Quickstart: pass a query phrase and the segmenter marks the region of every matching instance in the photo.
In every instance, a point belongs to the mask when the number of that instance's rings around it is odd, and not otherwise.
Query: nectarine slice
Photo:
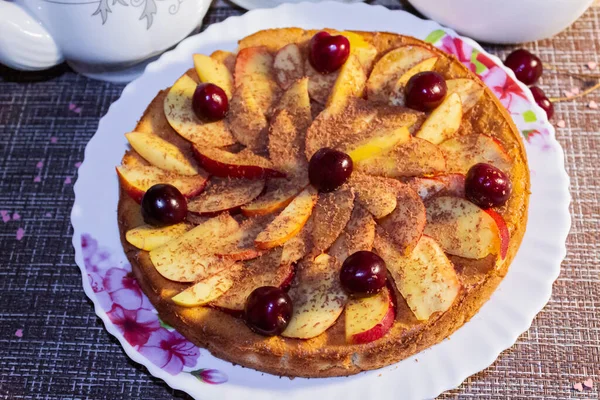
[[[239,224],[229,215],[225,213],[208,220],[175,239],[149,252],[150,258],[157,271],[165,278],[180,282],[193,282],[207,278],[228,267],[235,262],[230,259],[218,257],[214,254],[234,240],[232,236],[239,228]]]
[[[236,142],[224,121],[209,122],[200,120],[196,115],[192,107],[192,98],[197,86],[197,82],[185,74],[170,88],[164,100],[164,114],[169,124],[179,135],[193,143],[205,146],[209,145],[218,147],[230,145]]]
[[[206,190],[196,197],[187,202],[188,211],[201,215],[213,215],[225,211],[233,211],[250,202],[260,195],[264,188],[265,182],[262,180],[230,179],[226,178],[222,179],[213,177],[207,186]]]
[[[459,293],[461,285],[453,266],[438,243],[430,237],[422,236],[414,249],[409,255],[405,254],[392,243],[380,235],[376,235],[375,246],[378,254],[384,259],[395,284],[417,319],[423,321],[428,320],[434,313],[447,311],[453,304]]]
[[[201,173],[195,162],[186,155],[180,148],[156,135],[151,133],[139,132],[130,132],[125,135],[133,149],[152,165],[167,171],[175,172],[182,175],[197,175]]]
[[[141,250],[150,251],[163,245],[174,239],[179,237],[191,229],[191,225],[184,222],[178,224],[162,227],[156,227],[149,225],[144,225],[131,229],[126,232],[126,238],[127,242]]]
[[[266,229],[259,234],[255,241],[255,245],[261,249],[270,249],[281,245],[299,233],[311,215],[317,199],[317,191],[312,186],[308,186],[276,217],[274,221],[269,224]]]
[[[321,254],[312,261],[307,261],[299,267],[297,274],[297,283],[288,291],[294,305],[292,318],[281,336],[293,338],[308,339],[318,336],[327,330],[338,318],[342,312],[347,301],[348,297],[342,288],[339,279],[340,264],[335,257],[331,257],[326,254]]]
[[[427,204],[427,222],[424,233],[436,240],[447,253],[453,254],[461,257],[477,259],[485,257],[489,254],[500,254],[501,241],[498,227],[494,219],[487,213],[466,199],[447,196],[441,196],[430,200]]]

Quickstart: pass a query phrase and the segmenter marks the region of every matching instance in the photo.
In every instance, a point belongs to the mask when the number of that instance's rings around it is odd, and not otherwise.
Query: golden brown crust
[[[443,340],[472,317],[488,299],[507,272],[521,242],[525,230],[529,190],[529,179],[525,152],[521,137],[510,116],[491,91],[473,74],[456,59],[416,39],[388,33],[357,32],[378,49],[380,57],[388,51],[401,45],[417,43],[429,48],[442,56],[443,62],[436,64],[436,70],[447,78],[470,77],[486,88],[483,99],[465,115],[460,133],[484,133],[500,141],[514,161],[510,174],[513,184],[513,193],[508,203],[499,211],[506,221],[510,234],[509,250],[505,260],[497,269],[489,271],[489,264],[453,259],[464,288],[450,310],[425,322],[417,321],[400,294],[396,290],[397,314],[393,327],[383,338],[367,344],[349,345],[345,343],[344,326],[344,313],[334,325],[322,335],[308,340],[301,340],[278,337],[265,338],[250,331],[240,319],[218,310],[206,307],[185,308],[176,305],[168,299],[188,285],[167,280],[158,273],[149,260],[148,253],[136,250],[125,239],[125,231],[142,223],[138,205],[121,190],[118,213],[119,224],[123,246],[142,288],[165,321],[199,346],[206,348],[215,356],[231,362],[277,375],[309,377],[345,376],[385,366],[408,357]],[[240,47],[263,45],[273,52],[289,43],[306,41],[316,31],[306,31],[296,28],[260,31],[240,41]],[[153,130],[168,140],[181,141],[180,137],[157,114],[156,103],[162,101],[162,91],[148,108],[136,129]],[[129,152],[123,161],[138,162],[135,153]]]

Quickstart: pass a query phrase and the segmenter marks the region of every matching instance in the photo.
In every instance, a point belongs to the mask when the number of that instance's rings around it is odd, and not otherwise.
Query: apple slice
[[[428,320],[434,313],[447,311],[452,305],[460,292],[461,285],[453,266],[438,243],[430,237],[422,236],[413,251],[408,256],[400,249],[380,235],[376,235],[374,246],[377,252],[384,260],[388,269],[391,274],[398,289],[417,319],[423,321]]]
[[[432,175],[444,171],[446,167],[446,162],[442,150],[437,146],[431,143],[426,140],[413,137],[409,140],[396,146],[393,150],[385,154],[365,159],[355,163],[354,166],[355,170],[371,175],[384,176],[393,178],[413,176]]]
[[[175,304],[186,307],[191,307],[204,305],[220,297],[232,287],[234,283],[234,278],[241,270],[242,266],[240,263],[236,263],[210,277],[196,283],[176,295],[171,299]]]
[[[226,66],[221,62],[211,57],[201,54],[194,54],[193,58],[195,70],[201,82],[214,84],[220,87],[226,94],[229,100],[231,99],[233,88],[233,76]]]
[[[289,181],[285,179],[268,179],[266,186],[266,191],[259,197],[253,201],[241,207],[242,213],[247,216],[259,216],[273,213],[286,207],[308,184],[308,182],[295,180]]]
[[[314,68],[308,59],[306,59],[304,65],[304,69],[308,78],[309,78],[308,87],[310,98],[316,102],[325,105],[335,84],[339,74],[339,70],[326,74],[322,74],[314,69]]]
[[[281,336],[293,338],[308,339],[318,336],[327,330],[338,318],[343,310],[348,298],[341,286],[339,279],[340,264],[335,257],[331,257],[326,254],[321,254],[312,261],[308,261],[299,268],[297,284],[293,285],[288,293],[294,305],[292,318]]]
[[[385,54],[375,65],[366,84],[367,98],[371,101],[375,101],[387,103],[394,88],[399,78],[407,72],[411,68],[426,60],[436,56],[437,55],[430,50],[422,46],[409,45],[399,47]]]
[[[151,164],[161,169],[178,173],[182,175],[197,175],[201,173],[195,162],[191,159],[178,147],[156,135],[151,133],[139,132],[130,132],[125,135],[132,148]]]
[[[381,292],[373,296],[361,298],[353,298],[348,301],[345,310],[345,330],[346,342],[352,344],[362,344],[371,342],[379,339],[385,335],[393,325],[395,318],[395,309],[393,301],[388,289],[384,288]]]
[[[214,146],[218,147],[230,145],[236,142],[229,129],[224,121],[206,122],[199,119],[194,112],[192,106],[192,99],[198,83],[185,73],[175,83],[169,90],[164,100],[164,114],[169,124],[179,135],[193,143],[205,146]]]
[[[488,136],[480,134],[471,134],[469,135],[459,136],[445,141],[438,146],[444,151],[447,162],[447,172],[453,173],[466,174],[472,166],[478,163],[486,163],[491,164],[503,171],[510,172],[511,166],[511,159],[500,142]]]
[[[364,160],[386,154],[399,145],[407,142],[411,139],[411,135],[407,126],[402,126],[395,128],[378,130],[372,134],[372,136],[360,142],[348,146],[345,151],[352,159],[354,163],[358,163]]]
[[[308,186],[276,217],[274,221],[267,226],[267,228],[258,235],[255,241],[255,245],[260,249],[270,249],[281,245],[299,233],[311,215],[317,199],[317,191],[312,186]]]
[[[209,56],[213,59],[224,64],[231,74],[233,74],[235,67],[236,55],[231,52],[227,51],[220,50],[216,50]]]
[[[338,76],[329,96],[324,112],[328,115],[339,115],[347,106],[350,98],[357,98],[362,97],[366,81],[366,75],[363,68],[358,59],[355,55],[351,54],[340,69]]]
[[[368,210],[375,218],[380,219],[391,213],[396,207],[397,202],[396,193],[401,190],[403,185],[398,181],[392,179],[376,177],[354,172],[349,180],[349,184],[355,191],[358,203]]]
[[[186,223],[178,223],[178,224],[162,227],[156,227],[148,225],[143,225],[132,229],[126,232],[126,238],[127,242],[141,250],[150,251],[161,246],[191,230],[192,226]]]
[[[399,251],[409,254],[418,242],[424,231],[427,218],[425,208],[419,196],[411,189],[406,185],[402,184],[401,188],[397,193],[397,205],[395,209],[392,213],[378,221],[380,227],[386,235],[395,245]]]
[[[221,212],[228,211],[236,211],[242,206],[250,202],[259,196],[263,190],[266,183],[262,180],[232,179],[221,179],[212,177],[205,191],[198,196],[188,201],[188,211],[194,213],[201,215],[214,215]]]
[[[269,131],[269,152],[270,158],[276,168],[289,174],[298,176],[305,175],[308,168],[308,162],[305,155],[305,149],[306,133],[312,121],[310,101],[308,93],[308,78],[303,78],[293,83],[291,87],[283,94],[278,106],[278,111],[272,121]]]
[[[202,147],[194,145],[193,147],[194,153],[200,165],[208,172],[212,175],[222,177],[256,179],[263,179],[269,177],[282,177],[286,176],[282,172],[275,170],[273,164],[266,158],[256,155],[252,151],[245,149],[238,153],[231,153],[227,151],[216,148],[208,147]]]
[[[124,165],[116,168],[120,182],[125,192],[137,202],[140,203],[143,196],[146,191],[155,184],[166,183],[173,185],[187,198],[195,196],[204,190],[209,175],[200,169],[198,175],[180,175],[166,171],[154,166],[139,166],[129,167]]]
[[[495,211],[491,209],[486,209],[485,212],[495,221],[498,228],[500,240],[500,256],[503,261],[506,257],[508,252],[510,240],[510,236],[508,228],[504,219],[500,214]]]
[[[473,107],[477,104],[482,97],[484,93],[483,87],[473,80],[461,78],[459,79],[451,79],[446,81],[447,87],[447,94],[456,93],[460,96],[463,110],[463,114],[465,114]]]
[[[282,257],[281,264],[294,264],[312,251],[313,216],[311,216],[297,235],[291,238],[283,244],[282,251]]]
[[[444,183],[445,187],[441,194],[458,197],[465,197],[465,176],[461,174],[447,174],[445,175],[439,175],[435,178]]]
[[[487,213],[469,201],[458,197],[441,196],[430,200],[427,204],[427,223],[424,233],[437,241],[447,253],[467,258],[477,259],[485,257],[490,254],[500,254],[501,242],[499,230],[495,220]]]
[[[378,53],[377,48],[368,42],[359,34],[349,31],[345,31],[340,34],[344,36],[350,41],[350,48],[351,54],[355,55],[363,67],[367,74],[370,72],[373,65],[373,62]]]
[[[405,106],[405,89],[408,82],[413,76],[419,73],[433,70],[435,65],[438,60],[438,57],[431,57],[417,64],[404,73],[400,77],[396,83],[390,96],[389,103],[396,106]]]
[[[295,43],[292,43],[285,46],[278,51],[275,56],[273,66],[275,73],[275,78],[280,87],[284,90],[286,90],[296,81],[304,76],[304,60],[299,46]]]
[[[279,87],[275,81],[273,67],[273,57],[265,47],[250,47],[240,50],[237,56],[234,75],[235,81],[235,88],[231,103],[228,118],[234,137],[241,143],[253,150],[262,150],[266,148],[267,142],[267,130],[268,126],[267,115],[271,106],[279,96]]]
[[[445,99],[429,116],[425,121],[415,136],[429,141],[435,144],[439,144],[452,137],[459,129],[462,119],[463,111],[460,96],[456,93],[450,93]]]
[[[264,230],[267,225],[273,220],[273,216],[263,216],[245,220],[241,224],[240,229],[233,234],[229,244],[219,249],[216,253],[217,257],[228,258],[237,261],[249,260],[258,257],[264,253],[264,252],[255,248],[254,241],[259,233]]]
[[[282,249],[274,249],[253,260],[245,261],[241,270],[234,278],[234,284],[224,295],[216,299],[212,304],[213,306],[236,311],[242,311],[245,307],[246,300],[251,293],[256,289],[263,286],[273,286],[278,287],[283,286],[289,282],[295,270],[291,264],[281,264]]]
[[[424,201],[434,197],[435,196],[449,196],[464,197],[464,188],[465,176],[460,174],[450,174],[446,175],[439,175],[432,178],[419,178],[421,177],[412,178],[406,182],[421,198]]]
[[[341,115],[330,115],[326,112],[320,113],[306,132],[306,155],[308,160],[319,148],[328,147],[346,151],[352,150],[359,145],[369,145],[371,140],[375,140],[377,145],[384,151],[390,145],[385,142],[386,136],[390,134],[387,140],[405,139],[404,133],[395,130],[406,127],[410,133],[423,115],[417,112],[401,110],[393,106],[377,107],[361,99],[351,99],[347,107]],[[369,147],[373,150],[378,148]]]
[[[313,211],[313,216],[314,225],[312,235],[312,241],[315,252],[323,252],[329,248],[342,232],[349,220],[353,209],[355,195],[352,189],[346,186],[329,193],[319,193],[317,202]]]
[[[229,215],[225,213],[213,218],[209,219],[177,238],[149,252],[151,261],[159,273],[165,278],[180,282],[193,282],[207,278],[232,265],[234,261],[230,259],[218,257],[215,254],[218,250],[230,244],[233,235],[239,228],[239,224]]]
[[[341,234],[332,245],[328,252],[328,254],[336,258],[341,264],[349,256],[354,253],[362,250],[371,251],[372,249],[375,233],[375,227],[376,225],[371,214],[364,208],[357,203],[353,210],[349,221]]]

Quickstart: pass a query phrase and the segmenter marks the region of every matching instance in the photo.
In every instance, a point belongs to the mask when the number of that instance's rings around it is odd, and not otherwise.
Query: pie
[[[241,40],[236,54],[218,50],[210,56],[195,54],[193,66],[170,87],[158,93],[132,132],[125,134],[131,146],[117,168],[120,184],[118,219],[123,246],[140,286],[164,320],[197,345],[230,362],[277,375],[305,377],[344,376],[389,365],[442,341],[477,313],[506,274],[525,232],[530,180],[523,142],[510,116],[488,88],[457,59],[415,38],[380,32],[307,31],[296,28],[263,30]]]

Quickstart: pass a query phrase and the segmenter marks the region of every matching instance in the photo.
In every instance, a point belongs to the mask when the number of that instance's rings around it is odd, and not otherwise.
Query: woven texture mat
[[[174,391],[126,356],[120,346],[104,328],[83,291],[80,272],[74,262],[69,215],[74,198],[72,184],[76,178],[78,162],[83,160],[85,145],[96,131],[98,120],[119,96],[123,86],[89,80],[62,66],[46,72],[23,74],[0,66],[0,208],[2,212],[0,226],[0,398],[5,399],[149,399],[188,398],[184,393]],[[591,99],[600,104],[600,90],[588,97],[556,105],[557,136],[566,153],[566,168],[571,180],[573,226],[568,241],[568,254],[549,303],[512,348],[504,352],[492,366],[464,382],[460,387],[441,396],[445,399],[477,397],[487,399],[599,399],[600,358],[600,110],[588,107]],[[555,38],[525,45],[549,64],[574,72],[587,72],[587,62],[600,62],[600,3],[596,3],[575,25]],[[539,85],[555,98],[573,87],[582,88],[594,83],[547,72]],[[203,27],[244,11],[220,0],[212,5]],[[580,393],[572,389],[573,384],[589,378],[594,381],[594,388]],[[488,47],[489,51],[503,58],[513,47]],[[391,0],[375,2],[394,8],[411,8]]]

